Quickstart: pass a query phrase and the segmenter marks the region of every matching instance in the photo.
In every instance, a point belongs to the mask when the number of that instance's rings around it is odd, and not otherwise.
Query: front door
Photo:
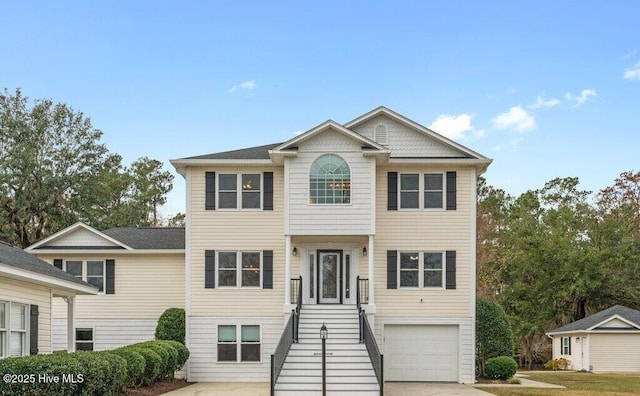
[[[341,303],[341,297],[340,293],[341,289],[341,251],[318,251],[319,292],[318,295],[319,299],[318,303]]]

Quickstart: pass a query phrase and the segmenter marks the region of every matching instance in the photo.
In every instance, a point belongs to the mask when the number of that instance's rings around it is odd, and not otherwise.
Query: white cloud
[[[561,102],[561,101],[555,98],[554,98],[547,100],[544,99],[540,96],[538,96],[535,103],[528,106],[526,107],[533,110],[538,109],[543,107],[545,108],[549,108],[554,107],[562,103]]]
[[[256,88],[257,86],[255,82],[255,80],[249,80],[243,82],[239,84],[233,85],[228,91],[229,95],[234,93],[240,89],[247,90],[252,90]]]
[[[568,102],[572,102],[577,108],[583,105],[592,97],[597,97],[598,95],[595,89],[583,89],[579,95],[574,95],[570,93],[565,93],[565,98]]]
[[[640,82],[640,62],[638,62],[632,67],[626,70],[623,77],[626,79],[633,80],[639,80]]]
[[[492,119],[493,125],[496,129],[504,130],[511,129],[521,133],[536,127],[534,116],[519,106],[512,107],[508,112],[500,114]]]
[[[466,140],[470,138],[479,138],[484,136],[485,132],[484,130],[476,130],[471,124],[473,115],[465,113],[458,115],[445,115],[447,114],[439,115],[428,127],[428,128],[453,140]]]

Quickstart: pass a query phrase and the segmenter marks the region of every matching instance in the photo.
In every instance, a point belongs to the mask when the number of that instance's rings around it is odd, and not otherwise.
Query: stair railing
[[[362,304],[368,304],[369,286],[368,279],[362,279],[357,275],[356,284],[356,302],[359,320],[359,332],[360,342],[365,344],[366,348],[380,387],[380,396],[383,396],[384,388],[383,368],[384,360],[383,355],[381,354],[374,335],[367,318],[365,310],[362,308]]]

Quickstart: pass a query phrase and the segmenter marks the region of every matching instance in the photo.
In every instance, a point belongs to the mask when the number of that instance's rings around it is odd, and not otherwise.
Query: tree
[[[166,172],[161,172],[159,162],[145,157],[134,163],[135,171],[125,168],[119,155],[111,153],[101,141],[102,132],[92,126],[90,119],[66,105],[47,99],[37,100],[30,107],[28,99],[19,89],[11,95],[6,88],[0,96],[0,239],[17,246],[26,247],[77,221],[83,221],[100,229],[121,226],[149,225],[149,219],[156,219],[158,206],[165,202],[165,194],[171,190],[172,176]]]
[[[508,318],[501,306],[496,301],[489,299],[481,298],[476,301],[476,347],[477,351],[476,362],[480,374],[484,376],[485,368],[485,364],[488,359],[500,356],[512,356],[514,349],[514,338]]]

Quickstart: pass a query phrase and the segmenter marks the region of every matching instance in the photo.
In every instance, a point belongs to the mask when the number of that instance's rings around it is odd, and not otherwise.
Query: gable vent
[[[378,124],[375,128],[374,133],[374,140],[378,143],[383,144],[387,144],[388,142],[388,133],[387,128],[386,126],[382,124]]]

